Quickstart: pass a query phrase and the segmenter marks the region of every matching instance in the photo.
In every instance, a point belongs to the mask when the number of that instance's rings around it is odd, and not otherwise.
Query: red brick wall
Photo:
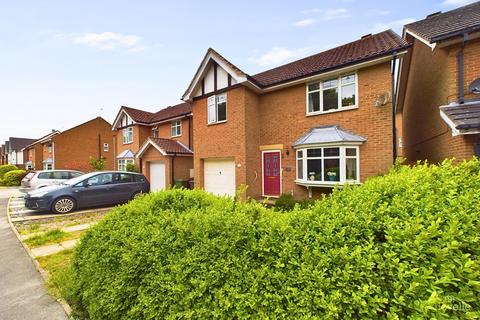
[[[168,156],[163,156],[159,151],[152,147],[149,147],[142,156],[142,171],[149,181],[150,179],[150,173],[149,166],[151,162],[160,162],[165,163],[166,176],[166,187],[169,188],[171,187],[172,177],[171,173],[172,157]],[[190,178],[190,171],[193,167],[193,157],[179,156],[174,158],[174,180],[179,179],[184,179],[186,180]]]
[[[96,118],[96,119],[80,125],[64,132],[52,138],[54,145],[54,153],[55,169],[70,169],[79,170],[87,172],[93,170],[89,164],[90,158],[98,159],[100,155],[106,159],[106,170],[112,170],[114,156],[112,147],[113,137],[110,124],[102,118]],[[104,143],[108,143],[109,149],[106,153],[103,148]]]
[[[270,145],[282,145],[282,187],[283,193],[292,193],[297,197],[305,197],[306,189],[294,183],[296,166],[295,161],[295,152],[290,146],[311,128],[323,125],[338,125],[368,139],[360,148],[360,172],[362,181],[369,176],[385,173],[392,164],[392,147],[391,104],[375,108],[374,103],[380,94],[391,89],[390,62],[362,69],[358,71],[359,93],[359,109],[306,117],[306,84],[301,84],[258,96],[245,87],[237,87],[227,92],[227,123],[207,125],[207,116],[206,97],[193,102],[193,108],[195,133],[194,140],[195,156],[194,154],[195,182],[197,186],[203,187],[203,160],[207,158],[234,158],[236,165],[236,181],[237,187],[244,183],[248,185],[247,195],[251,197],[260,197],[262,188],[261,148]]]
[[[133,125],[133,143],[123,144],[123,129],[115,130],[116,149],[114,155],[115,159],[114,164],[115,169],[118,169],[118,162],[116,156],[126,150],[131,150],[135,154],[138,152],[141,146],[149,136],[152,136],[151,126]],[[139,163],[138,159],[134,159],[135,163],[138,167]]]
[[[178,137],[172,137],[171,134],[171,123],[170,121],[165,123],[159,124],[157,125],[158,131],[158,136],[161,138],[165,138],[179,141],[183,143],[184,145],[188,147],[188,146],[193,144],[193,139],[190,138],[190,142],[189,140],[189,133],[190,129],[189,124],[189,118],[183,118],[182,120],[181,118],[182,128],[182,135]],[[150,135],[151,136],[153,136],[153,130]]]
[[[441,48],[433,50],[419,41],[409,38],[414,43],[411,55],[411,61],[405,97],[403,125],[403,136],[405,151],[405,156],[409,162],[415,162],[419,160],[427,160],[431,162],[440,162],[447,158],[467,159],[473,157],[473,143],[479,139],[471,136],[459,136],[453,137],[451,129],[440,117],[439,107],[457,100],[457,68],[456,55],[460,46]],[[469,83],[480,76],[480,41],[476,40],[466,44],[464,55],[464,79],[466,98],[474,98],[466,93]]]

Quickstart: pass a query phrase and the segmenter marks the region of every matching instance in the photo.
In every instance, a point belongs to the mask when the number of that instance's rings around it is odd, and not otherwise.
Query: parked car
[[[44,170],[40,171],[34,171],[30,172],[22,179],[21,184],[21,189],[26,191],[41,188],[52,185],[56,185],[66,181],[67,180],[78,177],[84,174],[83,172],[72,170]]]
[[[103,206],[107,206],[127,202],[135,198],[140,194],[149,192],[150,188],[150,184],[143,174],[126,172],[106,171],[89,173],[64,182],[58,185],[49,186],[29,192],[25,196],[25,205],[28,209],[37,210],[51,210],[56,213],[70,213],[79,208]]]

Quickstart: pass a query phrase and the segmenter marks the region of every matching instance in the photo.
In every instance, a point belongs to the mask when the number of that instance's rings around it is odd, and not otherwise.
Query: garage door
[[[159,163],[151,162],[150,165],[150,187],[151,191],[156,191],[165,189],[166,184],[165,181],[165,164],[163,163]]]
[[[235,196],[235,164],[234,160],[204,160],[204,189],[207,191],[217,195],[224,195]]]

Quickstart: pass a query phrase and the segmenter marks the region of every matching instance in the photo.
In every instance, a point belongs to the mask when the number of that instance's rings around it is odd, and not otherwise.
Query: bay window
[[[297,176],[297,183],[312,185],[333,185],[337,183],[357,183],[360,181],[359,174],[359,148],[356,146],[326,146],[324,147],[306,147],[296,150]]]
[[[130,164],[134,164],[134,159],[119,159],[118,162],[118,171],[127,171],[127,165]]]
[[[217,95],[210,96],[207,100],[207,104],[208,124],[211,124],[225,122],[227,119],[227,94],[221,94]]]
[[[345,110],[357,107],[357,79],[356,74],[349,74],[334,78],[328,79],[313,83],[308,84],[307,89],[307,114],[315,114]]]

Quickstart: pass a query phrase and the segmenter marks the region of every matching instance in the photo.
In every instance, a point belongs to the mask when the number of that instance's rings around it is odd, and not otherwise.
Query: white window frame
[[[104,143],[103,146],[103,150],[104,152],[108,152],[109,150],[109,144],[108,143]]]
[[[127,172],[127,166],[130,162],[130,164],[134,164],[134,159],[130,158],[126,158],[122,159],[118,159],[118,168],[117,166],[118,171]]]
[[[228,117],[227,116],[228,104],[227,93],[222,93],[224,94],[213,95],[207,98],[207,121],[208,125],[217,124],[223,123],[227,121]],[[225,120],[218,121],[218,101],[220,97],[225,97]],[[214,118],[213,120],[210,116],[211,114],[209,109],[214,108]]]
[[[171,137],[178,137],[182,136],[182,121],[180,120],[174,120],[172,121],[171,122]]]
[[[128,127],[123,129],[123,144],[129,144],[133,142],[133,127]]]
[[[360,149],[358,145],[332,145],[320,145],[300,147],[295,150],[295,176],[296,178],[295,183],[308,186],[328,186],[332,187],[339,184],[341,185],[346,183],[351,184],[360,184]],[[340,177],[339,181],[328,181],[324,175],[325,168],[324,163],[324,159],[336,159],[339,158],[339,167]],[[321,181],[315,181],[309,180],[308,173],[308,167],[307,165],[308,159],[313,160],[317,159],[321,161],[322,179]],[[322,150],[322,157],[307,157],[307,150],[311,149],[324,149],[326,148],[339,148],[339,156],[329,156],[325,157]],[[356,179],[346,179],[346,159],[356,158],[356,170],[357,175]],[[298,161],[302,160],[302,167],[303,179],[300,179],[298,173]],[[356,149],[356,156],[346,156],[346,149]],[[302,158],[298,158],[298,151],[302,151]]]
[[[351,72],[349,73],[342,74],[337,77],[330,77],[315,81],[307,83],[306,86],[306,115],[309,116],[336,112],[340,112],[354,109],[358,109],[359,102],[358,87],[358,76],[357,72]],[[335,109],[324,111],[323,108],[323,82],[327,81],[337,79],[338,104],[337,109]],[[342,93],[342,89],[341,78],[350,75],[355,75],[355,104],[351,106],[342,107],[342,98],[341,100]],[[319,97],[320,111],[309,111],[309,92],[319,92]],[[313,84],[319,84],[319,88],[316,90],[309,91],[309,86]]]
[[[152,127],[153,136],[154,138],[158,138],[158,127],[154,127],[153,129]]]

